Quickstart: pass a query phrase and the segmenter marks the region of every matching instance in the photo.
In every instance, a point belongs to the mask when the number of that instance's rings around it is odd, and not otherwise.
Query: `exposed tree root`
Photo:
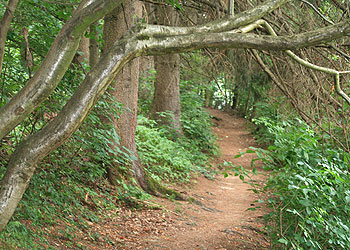
[[[160,197],[164,197],[168,198],[170,197],[176,200],[187,201],[189,200],[189,198],[174,190],[170,188],[166,187],[157,181],[153,178],[146,174],[145,177],[146,186],[147,186],[145,191],[152,195]]]

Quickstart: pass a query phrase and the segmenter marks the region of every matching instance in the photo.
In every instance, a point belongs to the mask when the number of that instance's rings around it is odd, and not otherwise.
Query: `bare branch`
[[[228,17],[201,25],[192,27],[175,27],[154,25],[146,27],[149,29],[140,30],[140,36],[149,37],[168,37],[180,35],[189,35],[193,33],[216,33],[228,31],[247,25],[265,16],[281,6],[291,0],[271,0],[259,5],[254,8],[248,10],[238,14],[233,17]],[[152,31],[149,34],[148,31]]]
[[[233,15],[234,17],[234,7],[235,9],[234,5],[234,1],[236,0],[227,0],[229,1],[228,8],[228,15],[232,17]]]
[[[340,74],[346,74],[350,73],[350,71],[338,71],[333,69],[320,66],[311,63],[299,57],[291,51],[289,50],[284,51],[294,60],[306,67],[310,68],[314,70],[323,72],[334,76],[334,85],[337,93],[350,105],[350,97],[341,89],[340,82]],[[271,34],[274,36],[278,36],[277,35],[271,26],[266,22],[264,22],[264,25],[269,32]]]
[[[347,12],[348,10],[346,7],[337,0],[331,0],[335,6],[341,9],[342,11]]]
[[[310,123],[307,121],[309,120],[316,124],[321,130],[327,134],[342,147],[345,151],[349,152],[349,150],[343,145],[341,141],[324,128],[320,123],[308,115],[298,107],[297,102],[293,96],[286,90],[284,89],[282,84],[279,82],[277,77],[272,72],[265,64],[255,50],[251,50],[258,63],[265,72],[269,75],[272,80],[285,96],[287,96],[290,101],[292,105],[298,112],[306,123]]]
[[[304,3],[310,6],[321,18],[330,24],[332,24],[333,26],[334,22],[330,20],[319,11],[314,5],[309,2],[305,0],[300,0]]]
[[[345,57],[345,58],[349,63],[350,57],[350,55],[346,54],[346,53],[339,49],[335,46],[331,44],[330,47],[336,51],[344,57]]]

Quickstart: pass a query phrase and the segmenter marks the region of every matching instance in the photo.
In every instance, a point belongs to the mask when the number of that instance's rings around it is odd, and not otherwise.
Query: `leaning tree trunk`
[[[177,133],[181,134],[182,133],[180,117],[181,118],[180,89],[180,56],[177,54],[168,54],[170,55],[156,56],[155,59],[155,69],[157,73],[156,77],[154,97],[152,107],[152,117],[161,124],[165,124],[174,129]],[[174,26],[178,25],[179,17],[177,13],[173,7],[161,6],[157,6],[156,12],[157,22],[160,24]],[[160,112],[168,112],[174,117],[169,117],[160,115]]]
[[[126,65],[115,79],[111,87],[110,94],[116,97],[117,100],[125,106],[122,113],[118,119],[114,118],[114,125],[120,138],[120,145],[116,145],[113,141],[111,146],[119,146],[121,149],[126,148],[132,153],[135,159],[131,160],[131,168],[134,176],[142,188],[146,190],[144,171],[139,161],[139,160],[136,148],[135,137],[137,117],[137,104],[138,92],[139,70],[139,59],[137,58]],[[108,49],[128,31],[133,24],[135,16],[141,16],[142,13],[141,4],[138,0],[128,0],[125,4],[117,8],[110,14],[105,17],[104,36],[105,44],[104,51],[108,51]],[[120,177],[120,166],[116,165],[109,168],[108,173],[108,177],[112,184],[116,184]]]
[[[41,65],[36,71],[34,75],[18,93],[12,97],[10,101],[0,108],[0,140],[4,137],[22,121],[52,93],[64,75],[70,65],[79,45],[82,36],[90,24],[104,16],[117,6],[126,0],[96,0],[94,1],[83,1],[81,5],[89,4],[75,13],[70,20],[66,22],[57,36]],[[0,29],[1,33],[3,28],[1,25]]]

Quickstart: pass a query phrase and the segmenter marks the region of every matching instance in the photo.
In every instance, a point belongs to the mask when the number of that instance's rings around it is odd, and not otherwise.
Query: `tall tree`
[[[180,84],[180,58],[179,54],[167,54],[169,55],[158,56],[154,57],[156,74],[154,97],[152,107],[152,111],[154,119],[173,128],[178,133],[182,133],[181,124]],[[156,7],[156,18],[158,25],[177,26],[179,23],[179,16],[175,9],[170,6],[160,5]],[[170,113],[172,117],[164,116],[159,113],[166,112]]]
[[[137,117],[137,102],[138,92],[139,70],[139,59],[136,58],[123,67],[123,68],[111,85],[110,93],[123,105],[123,111],[119,118],[114,117],[113,122],[120,139],[119,145],[117,145],[115,141],[113,147],[119,147],[123,150],[128,150],[128,152],[132,153],[133,159],[131,162],[131,169],[134,176],[142,188],[146,189],[144,171],[140,163],[136,148],[135,136]],[[105,44],[103,50],[106,53],[111,47],[117,41],[134,25],[136,17],[141,17],[142,13],[141,3],[137,0],[128,0],[105,17],[104,32],[104,38]],[[121,175],[120,166],[116,165],[117,166],[110,167],[108,173],[110,182],[116,184]]]

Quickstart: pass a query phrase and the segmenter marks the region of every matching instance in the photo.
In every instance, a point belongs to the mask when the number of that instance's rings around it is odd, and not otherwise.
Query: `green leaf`
[[[345,199],[346,202],[349,203],[350,203],[350,196],[346,196]]]
[[[285,239],[282,238],[277,241],[279,242],[286,245],[288,244],[288,241]]]
[[[250,149],[247,149],[245,153],[254,153],[257,152]]]
[[[240,153],[236,155],[235,154],[234,159],[241,157],[243,154],[244,156],[244,153]]]
[[[254,167],[252,170],[253,174],[256,175],[257,175],[257,169]]]

